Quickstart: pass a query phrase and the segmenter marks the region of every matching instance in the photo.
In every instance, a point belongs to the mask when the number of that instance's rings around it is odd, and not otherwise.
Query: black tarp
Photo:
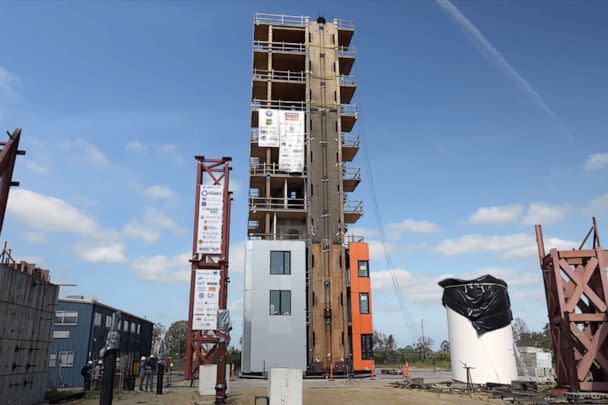
[[[438,284],[444,288],[442,300],[442,304],[469,319],[480,336],[487,332],[502,328],[510,324],[512,320],[512,313],[510,307],[510,302],[507,290],[507,283],[490,275],[485,275],[472,280],[464,280],[452,278],[443,280]]]

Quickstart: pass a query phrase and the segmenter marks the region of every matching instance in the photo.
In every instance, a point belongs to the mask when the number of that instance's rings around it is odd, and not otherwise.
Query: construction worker
[[[83,387],[85,391],[90,389],[91,383],[92,363],[90,359],[81,370],[81,377],[82,375],[84,380],[83,383]]]
[[[142,391],[143,389],[143,385],[145,377],[146,367],[146,357],[144,356],[142,356],[140,360],[140,364],[139,368],[140,370],[139,379],[140,377],[139,391]]]

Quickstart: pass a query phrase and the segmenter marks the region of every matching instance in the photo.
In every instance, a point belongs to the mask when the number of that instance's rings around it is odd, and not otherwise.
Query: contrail
[[[436,0],[436,3],[453,19],[472,36],[491,57],[496,64],[518,85],[522,87],[527,94],[533,99],[535,103],[545,111],[549,115],[564,129],[569,132],[565,126],[557,116],[548,106],[544,100],[532,87],[506,60],[492,45],[478,29],[461,13],[459,9],[448,0]]]

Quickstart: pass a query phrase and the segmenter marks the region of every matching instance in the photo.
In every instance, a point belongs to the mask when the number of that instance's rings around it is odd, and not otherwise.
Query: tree
[[[387,337],[386,342],[386,349],[389,350],[394,350],[396,349],[396,345],[395,340],[392,334],[391,334]]]
[[[375,330],[374,329],[372,338],[374,351],[375,350],[382,350],[386,348],[386,343],[387,337],[382,332]]]
[[[157,352],[159,348],[160,344],[161,341],[166,330],[165,326],[160,323],[155,323],[153,327],[152,340],[152,350],[153,352]]]
[[[422,358],[426,358],[427,353],[433,352],[432,351],[433,341],[431,337],[425,336],[421,336],[418,340],[415,347],[415,350],[420,353]]]
[[[184,354],[186,345],[187,327],[187,320],[180,320],[172,323],[169,328],[165,334],[165,349],[168,356],[177,358],[179,353],[180,357]]]
[[[440,351],[443,352],[449,352],[449,341],[447,340],[443,340],[440,345]]]

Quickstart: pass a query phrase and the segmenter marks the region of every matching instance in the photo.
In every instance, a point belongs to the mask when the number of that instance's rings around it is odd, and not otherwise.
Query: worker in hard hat
[[[146,357],[144,356],[142,356],[140,360],[140,364],[139,369],[140,371],[139,376],[140,382],[139,387],[139,391],[142,391],[143,389],[143,385],[145,377],[146,365],[145,366],[146,361]]]
[[[85,391],[90,389],[91,381],[92,366],[92,362],[90,359],[81,370],[81,375],[83,378],[83,387]]]
[[[100,378],[102,374],[103,362],[102,360],[98,360],[97,364],[94,366],[93,370],[93,374],[91,384],[92,389],[95,389]]]

